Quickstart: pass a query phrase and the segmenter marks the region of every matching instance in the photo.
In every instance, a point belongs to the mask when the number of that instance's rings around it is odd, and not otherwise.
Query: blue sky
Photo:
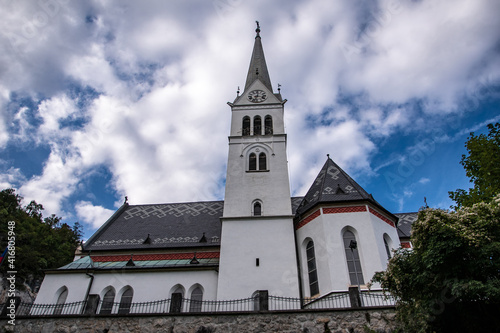
[[[329,155],[392,213],[418,211],[426,199],[430,207],[450,208],[449,191],[470,186],[459,162],[469,132],[485,133],[487,123],[500,121],[500,4],[497,0],[412,1],[294,0],[270,1],[226,0],[69,2],[65,0],[17,1],[3,0],[1,13],[0,96],[0,187],[14,187],[27,203],[32,199],[45,206],[44,215],[56,214],[69,224],[78,221],[84,225],[86,239],[128,198],[131,204],[178,202],[223,199],[230,111],[225,102],[234,100],[238,86],[244,86],[255,34],[255,20],[259,20],[267,63],[274,89],[281,83],[281,93],[288,101],[285,107],[291,189],[294,196],[304,195]]]

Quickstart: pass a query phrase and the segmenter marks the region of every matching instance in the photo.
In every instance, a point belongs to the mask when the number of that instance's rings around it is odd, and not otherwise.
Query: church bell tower
[[[284,105],[287,101],[282,99],[280,92],[274,94],[264,55],[260,34],[260,28],[257,21],[256,37],[245,86],[243,92],[237,96],[233,103],[229,103],[232,112],[224,205],[224,211],[222,219],[221,252],[218,291],[218,299],[234,299],[251,297],[254,292],[265,289],[272,295],[295,297],[299,296],[293,222],[286,150],[286,135],[284,127]]]

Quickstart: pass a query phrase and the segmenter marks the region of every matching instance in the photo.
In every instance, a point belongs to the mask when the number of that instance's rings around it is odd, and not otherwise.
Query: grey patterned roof
[[[417,218],[418,214],[417,212],[414,212],[410,213],[398,213],[394,214],[395,216],[399,218],[398,227],[398,234],[400,238],[409,238],[411,235],[411,229],[413,222],[415,222]]]
[[[303,214],[316,205],[320,203],[347,202],[366,200],[371,202],[388,213],[393,215],[386,210],[369,194],[332,160],[328,157],[324,165],[315,180],[297,209],[297,214]]]
[[[185,247],[216,246],[220,245],[221,226],[220,219],[223,209],[223,201],[213,201],[211,202],[203,202],[181,203],[149,205],[124,205],[85,243],[84,250],[109,250],[132,249],[171,248]]]

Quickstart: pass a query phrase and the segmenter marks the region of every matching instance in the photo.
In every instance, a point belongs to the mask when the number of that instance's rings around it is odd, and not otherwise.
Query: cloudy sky
[[[447,191],[470,186],[459,162],[469,132],[485,133],[487,123],[500,121],[500,2],[496,0],[397,0],[381,1],[339,0],[289,0],[83,1],[51,0],[27,1],[0,0],[0,188],[12,187],[29,202],[34,199],[45,207],[44,215],[56,214],[69,223],[78,221],[84,225],[86,239],[122,204],[126,194],[131,204],[158,203],[223,199],[230,115],[226,102],[234,100],[238,86],[244,86],[255,35],[255,19],[260,21],[263,46],[274,90],[280,83],[283,97],[289,99],[285,107],[292,195],[304,195],[326,159],[327,153],[385,207],[394,213],[416,211],[424,204],[424,196],[431,207],[450,208]]]

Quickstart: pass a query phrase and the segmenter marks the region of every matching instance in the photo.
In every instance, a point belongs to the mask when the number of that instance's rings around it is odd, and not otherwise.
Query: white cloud
[[[401,9],[389,15],[385,22],[380,25],[374,18],[370,21],[377,27],[372,35],[368,32],[368,42],[360,42],[365,48],[365,52],[354,54],[345,83],[353,91],[365,89],[376,100],[383,102],[404,102],[413,98],[425,98],[437,103],[439,112],[455,110],[457,96],[463,93],[471,81],[477,81],[482,76],[492,72],[497,82],[500,77],[500,70],[489,67],[498,60],[494,50],[498,36],[491,29],[500,30],[500,23],[494,19],[495,13],[500,9],[498,1],[471,1],[431,1],[409,2],[400,1]],[[425,111],[431,112],[437,108],[429,108]]]
[[[430,182],[430,179],[428,178],[422,177],[424,178],[422,178],[417,182],[423,185],[424,184],[426,184]]]
[[[17,132],[14,136],[17,140],[22,142],[25,141],[29,141],[33,139],[33,127],[30,123],[28,119],[28,107],[21,107],[14,116],[13,119],[14,122],[17,126]]]
[[[61,214],[61,205],[62,201],[74,193],[77,184],[80,180],[82,176],[79,166],[79,161],[69,156],[64,156],[64,152],[60,151],[52,151],[49,156],[45,164],[42,175],[35,176],[19,187],[19,191],[26,201],[36,200],[37,202],[42,203],[47,212],[50,214],[54,213]]]
[[[25,181],[26,180],[20,169],[11,167],[6,172],[0,173],[0,189],[14,188],[19,184]]]
[[[418,1],[380,1],[361,5],[351,1],[228,1],[221,7],[205,1],[175,3],[160,1],[142,3],[117,1],[60,4],[49,13],[39,2],[9,2],[0,15],[2,29],[0,63],[0,148],[15,138],[26,143],[36,132],[38,144],[50,147],[51,151],[41,174],[22,181],[20,190],[25,197],[34,198],[52,212],[61,214],[64,201],[76,193],[90,169],[104,166],[112,173],[110,186],[116,196],[128,195],[132,203],[222,199],[230,115],[226,101],[234,99],[238,84],[243,89],[253,41],[253,20],[260,18],[266,59],[274,87],[281,82],[283,97],[291,100],[285,105],[292,190],[297,195],[304,194],[326,159],[327,152],[347,172],[366,177],[375,174],[370,160],[381,149],[375,143],[403,130],[412,135],[446,122],[442,112],[464,113],[462,96],[477,98],[477,88],[497,84],[500,79],[500,58],[496,49],[500,31],[499,2],[494,0]],[[14,93],[29,97],[38,105],[35,116],[39,124],[29,119],[26,107],[10,105]],[[83,109],[77,90],[88,88],[100,94]],[[6,185],[22,178],[21,170],[13,168],[3,178]],[[61,120],[83,118],[79,128],[60,128]],[[29,33],[38,13],[46,13],[48,20]],[[79,210],[104,208],[80,201]],[[13,134],[13,119],[20,130]],[[353,47],[347,55],[345,45]],[[96,218],[85,222],[95,225]]]
[[[70,134],[69,129],[61,129],[60,123],[61,121],[75,116],[76,112],[82,112],[76,108],[75,102],[66,95],[58,95],[60,96],[55,96],[50,99],[41,102],[38,108],[38,114],[43,119],[43,123],[39,127],[37,133],[37,141],[46,142],[56,141],[60,139],[67,139]]]
[[[76,203],[75,208],[78,218],[85,223],[90,225],[93,229],[97,229],[111,217],[114,211],[105,208],[101,206],[95,206],[91,203],[86,201],[80,201]]]

